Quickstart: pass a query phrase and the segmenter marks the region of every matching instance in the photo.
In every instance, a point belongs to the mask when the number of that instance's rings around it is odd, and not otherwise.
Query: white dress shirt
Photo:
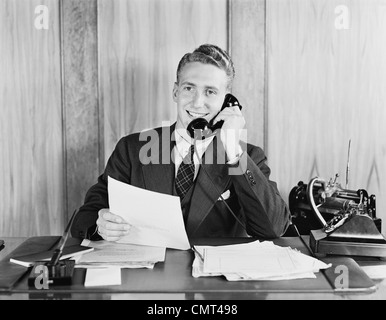
[[[178,169],[180,165],[185,157],[189,152],[190,148],[194,141],[193,139],[186,137],[184,133],[178,132],[181,131],[176,128],[174,138],[175,136],[176,146],[173,151],[174,160],[175,166],[175,176],[177,176]],[[199,166],[201,162],[202,156],[206,150],[208,146],[213,140],[214,136],[201,140],[196,140],[196,144],[194,156],[195,172],[194,179],[197,177]],[[185,129],[180,129],[185,131]]]
[[[174,133],[175,140],[176,142],[176,146],[173,151],[173,154],[175,166],[175,176],[177,176],[178,169],[180,165],[185,157],[189,152],[191,146],[194,142],[194,139],[190,138],[187,134],[185,129],[176,129]],[[202,157],[205,152],[207,148],[214,138],[214,135],[202,140],[196,140],[196,144],[194,156],[195,171],[194,180],[197,176]],[[240,146],[238,146],[239,153],[234,158],[226,163],[230,165],[236,164],[239,160],[242,154],[242,150]]]

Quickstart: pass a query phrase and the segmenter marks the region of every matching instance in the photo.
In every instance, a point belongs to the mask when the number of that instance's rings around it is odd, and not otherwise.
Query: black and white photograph
[[[0,0],[0,300],[125,300],[137,319],[247,318],[257,300],[386,300],[386,0]]]

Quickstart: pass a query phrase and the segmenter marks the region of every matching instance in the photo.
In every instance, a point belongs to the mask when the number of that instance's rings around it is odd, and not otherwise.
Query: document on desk
[[[85,239],[80,245],[94,248],[94,251],[83,255],[78,259],[76,261],[76,268],[86,268],[88,269],[106,267],[131,268],[148,268],[150,269],[154,267],[155,263],[165,261],[165,255],[166,249],[163,247],[155,247],[139,245],[123,244],[112,242],[101,240],[103,241],[92,241]]]
[[[85,287],[109,286],[116,285],[121,285],[121,269],[117,267],[108,267],[105,268],[88,269],[86,273],[85,281],[84,283]]]
[[[261,242],[256,241],[249,243],[216,247],[206,246],[196,246],[197,253],[193,265],[193,277],[224,275],[229,281],[252,280],[279,280],[305,278],[316,278],[314,273],[330,266],[323,262],[300,252],[289,247],[280,247],[268,241]]]
[[[132,225],[129,234],[117,242],[122,243],[126,243],[142,245],[154,246],[186,250],[190,248],[189,242],[184,225],[179,197],[155,192],[132,186],[109,177],[108,178],[108,193],[110,209],[111,212],[120,216],[128,223]]]

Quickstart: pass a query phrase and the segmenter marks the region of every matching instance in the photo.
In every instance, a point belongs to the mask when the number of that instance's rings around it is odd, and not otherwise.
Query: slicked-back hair
[[[227,90],[230,91],[235,74],[234,66],[232,61],[228,53],[224,50],[215,45],[209,44],[203,44],[191,53],[187,53],[183,56],[178,65],[177,72],[177,83],[179,83],[180,73],[184,66],[189,63],[194,62],[200,62],[206,64],[210,64],[215,66],[225,71],[228,79],[227,84]]]

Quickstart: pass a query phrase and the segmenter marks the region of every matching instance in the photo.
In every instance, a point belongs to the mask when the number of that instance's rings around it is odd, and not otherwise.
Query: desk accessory
[[[35,262],[30,273],[28,280],[28,285],[32,287],[36,286],[36,280],[40,281],[45,277],[49,285],[71,285],[72,283],[73,273],[75,264],[75,260],[60,260],[63,254],[65,247],[74,218],[79,210],[75,210],[57,246],[53,253],[50,261],[39,261]]]
[[[320,255],[334,255],[355,256],[386,257],[386,241],[381,232],[381,219],[376,217],[375,195],[369,195],[365,189],[352,190],[348,189],[349,160],[348,159],[346,173],[346,185],[344,189],[337,181],[338,174],[327,183],[323,178],[317,177],[311,179],[308,185],[300,181],[297,186],[292,189],[289,196],[289,205],[292,217],[292,221],[300,230],[301,234],[310,234],[310,245],[313,252]]]

